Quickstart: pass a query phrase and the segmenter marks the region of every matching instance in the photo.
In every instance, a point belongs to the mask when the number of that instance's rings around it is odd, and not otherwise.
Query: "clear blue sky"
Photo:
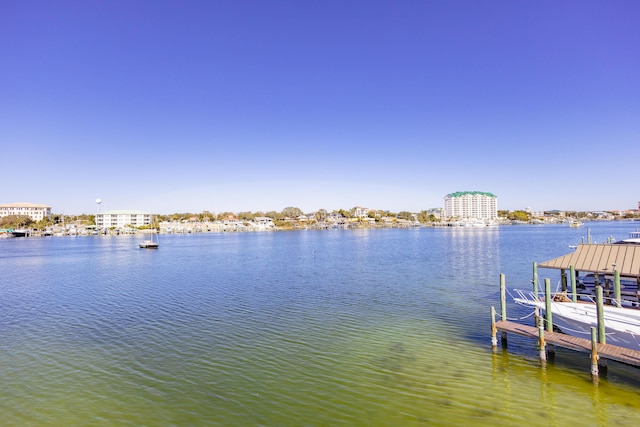
[[[154,213],[280,210],[291,205],[307,211],[364,206],[373,209],[418,211],[442,205],[445,194],[468,190],[496,193],[499,209],[535,209],[596,210],[636,208],[640,195],[638,164],[640,154],[640,1],[502,1],[370,0],[36,1],[4,1],[0,6],[0,146],[2,150],[0,203],[25,202],[49,204],[55,213],[96,213],[96,198],[103,199],[102,209],[138,209]]]

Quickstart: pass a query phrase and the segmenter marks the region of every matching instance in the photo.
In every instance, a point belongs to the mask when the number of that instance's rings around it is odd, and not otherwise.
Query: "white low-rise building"
[[[252,220],[257,229],[274,229],[275,225],[271,217],[256,217]]]
[[[0,204],[0,217],[4,217],[12,215],[28,216],[35,221],[39,221],[45,218],[51,218],[51,207],[43,204],[21,203],[11,203],[9,204]]]
[[[140,227],[146,225],[150,225],[152,222],[152,214],[137,210],[114,210],[97,213],[95,219],[96,227],[100,229],[109,228],[124,228],[125,226],[136,227]]]

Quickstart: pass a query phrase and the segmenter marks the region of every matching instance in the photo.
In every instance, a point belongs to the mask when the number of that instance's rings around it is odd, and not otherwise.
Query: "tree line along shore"
[[[442,219],[437,209],[415,213],[406,211],[394,212],[375,210],[367,210],[364,214],[354,208],[349,210],[341,209],[328,212],[324,208],[312,213],[305,213],[297,207],[287,207],[281,211],[255,212],[226,212],[215,213],[208,211],[193,213],[153,214],[153,224],[127,228],[135,230],[114,230],[122,233],[148,229],[156,229],[162,232],[177,232],[174,230],[207,231],[219,231],[265,229],[287,229],[370,228],[401,228],[421,226],[453,226],[461,224],[461,219],[457,218]],[[0,218],[0,232],[17,229],[26,229],[35,234],[42,234],[56,230],[72,228],[81,231],[86,234],[95,230],[95,214],[68,215],[52,213],[51,217],[36,221],[25,215],[11,215]],[[640,213],[594,212],[557,211],[547,212],[541,217],[534,217],[530,212],[518,210],[514,211],[498,210],[498,217],[492,221],[498,224],[531,223],[559,223],[576,221],[640,219]],[[263,218],[270,221],[265,228]]]

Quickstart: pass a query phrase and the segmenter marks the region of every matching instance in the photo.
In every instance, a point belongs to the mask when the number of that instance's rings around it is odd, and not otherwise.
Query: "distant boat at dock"
[[[14,229],[16,230],[12,230],[11,233],[13,236],[14,237],[27,237],[29,234],[29,230],[23,229]]]
[[[629,238],[614,242],[616,244],[639,244],[640,246],[640,231],[631,231],[633,232],[629,232]]]

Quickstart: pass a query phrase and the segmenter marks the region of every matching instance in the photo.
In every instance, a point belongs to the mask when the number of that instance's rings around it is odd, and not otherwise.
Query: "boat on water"
[[[614,242],[616,244],[636,244],[640,245],[640,231],[631,231],[633,232],[629,232],[629,237],[625,239],[624,239]]]
[[[146,239],[139,243],[139,248],[148,249],[155,249],[159,248],[159,241],[157,236],[157,232],[155,228],[154,227],[151,231],[150,237]]]
[[[483,219],[464,219],[458,223],[459,226],[464,227],[480,228],[489,227],[494,227],[499,225],[496,221]]]
[[[597,305],[592,297],[588,296],[586,301],[573,302],[566,293],[554,294],[550,306],[554,330],[570,335],[590,340],[592,327],[597,328]],[[605,329],[606,343],[640,351],[640,309],[614,305],[603,305],[603,314]],[[546,302],[537,295],[517,289],[518,297],[514,298],[516,303],[538,309],[544,314],[546,307]]]
[[[602,287],[603,300],[601,304],[607,343],[635,350],[640,350],[640,296],[638,292],[640,280],[640,245],[622,245],[612,243],[608,244],[579,244],[575,252],[541,263],[536,267],[560,270],[562,275],[558,291],[549,296],[549,308],[554,329],[569,335],[590,339],[592,327],[598,327],[598,306],[595,295],[598,287]],[[546,295],[542,296],[535,291],[514,290],[518,294],[513,298],[517,304],[538,309],[543,315],[547,309]],[[573,269],[576,275],[576,294],[567,286],[571,278],[566,275]],[[615,277],[619,277],[619,283],[615,283]]]
[[[12,236],[15,237],[25,237],[29,236],[29,230],[25,229],[15,229],[11,231]]]
[[[151,239],[146,239],[138,244],[140,248],[151,249],[156,249],[159,247],[159,243],[158,242]]]
[[[585,224],[581,221],[571,221],[570,223],[570,227],[573,228],[577,228],[585,226],[583,225]]]

